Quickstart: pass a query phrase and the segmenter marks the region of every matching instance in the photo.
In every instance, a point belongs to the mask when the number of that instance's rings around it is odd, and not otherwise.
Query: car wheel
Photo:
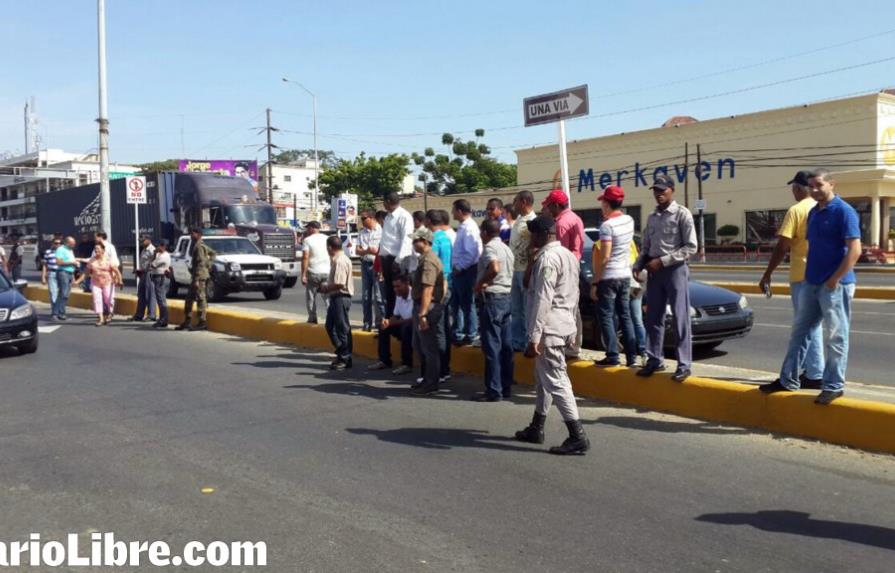
[[[281,298],[282,292],[282,286],[277,286],[264,290],[263,293],[266,300],[277,300]]]
[[[38,348],[38,339],[36,336],[27,342],[17,345],[18,350],[22,354],[32,354],[36,352]]]
[[[287,277],[285,280],[284,284],[284,288],[293,288],[297,284],[298,278],[299,277]]]
[[[207,301],[212,302],[218,302],[222,300],[226,295],[213,279],[207,279],[205,288],[206,292],[206,297]]]

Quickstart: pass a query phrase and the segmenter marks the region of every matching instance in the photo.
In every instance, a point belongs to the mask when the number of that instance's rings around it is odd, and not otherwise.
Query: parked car
[[[726,289],[691,280],[689,284],[691,325],[694,350],[705,351],[716,347],[727,340],[744,337],[750,332],[753,325],[753,313],[746,298],[740,294]],[[596,305],[590,298],[590,287],[593,275],[592,264],[592,255],[594,243],[590,233],[585,232],[584,254],[582,258],[580,279],[581,293],[581,310],[585,345],[592,348],[603,348],[599,325],[596,319]],[[676,347],[677,341],[670,329],[670,321],[666,320],[666,332],[663,345],[668,349]],[[670,307],[666,307],[666,316],[670,317],[671,313]],[[646,297],[644,296],[644,318],[646,315]]]
[[[24,279],[14,282],[0,269],[0,346],[13,345],[23,354],[30,354],[36,352],[38,348],[38,315],[32,304],[27,301],[20,291],[26,287],[28,283]]]

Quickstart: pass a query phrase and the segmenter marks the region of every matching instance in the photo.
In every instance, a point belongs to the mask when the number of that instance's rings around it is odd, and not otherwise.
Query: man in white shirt
[[[393,192],[387,195],[384,200],[384,206],[388,214],[383,224],[382,235],[379,252],[383,279],[383,295],[385,306],[386,316],[390,318],[395,302],[395,294],[393,284],[394,277],[399,273],[401,266],[405,259],[413,253],[412,242],[410,237],[414,227],[413,219],[410,213],[400,206],[400,196]]]
[[[329,300],[320,290],[322,285],[327,282],[330,272],[330,257],[326,246],[327,236],[320,232],[320,222],[312,221],[307,224],[306,234],[302,243],[302,271],[301,282],[306,288],[306,305],[309,324],[318,324],[317,303],[318,293],[323,300],[324,310],[328,309]]]
[[[371,331],[374,324],[378,327],[384,313],[382,294],[374,267],[375,260],[381,244],[382,230],[371,211],[363,210],[360,216],[363,229],[359,232],[357,254],[361,258],[362,284],[363,331],[367,332]]]
[[[413,313],[413,304],[409,279],[406,275],[394,278],[393,285],[396,295],[396,299],[391,318],[383,319],[379,330],[378,343],[378,352],[379,362],[370,366],[370,370],[381,370],[391,368],[393,364],[391,357],[391,342],[392,336],[401,342],[401,365],[392,371],[394,375],[403,375],[412,371],[413,361],[413,349],[412,345],[413,333],[412,319]]]

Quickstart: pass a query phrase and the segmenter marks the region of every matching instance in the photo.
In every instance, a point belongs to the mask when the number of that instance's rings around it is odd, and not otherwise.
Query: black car
[[[694,350],[703,351],[717,347],[726,340],[744,337],[750,332],[753,325],[753,312],[744,296],[730,290],[691,280],[689,284],[691,325]],[[585,233],[584,254],[581,261],[581,300],[580,305],[582,317],[585,345],[594,348],[602,348],[602,338],[598,321],[596,319],[596,304],[590,298],[590,287],[593,275],[592,266],[592,253],[594,243],[589,233]],[[676,338],[670,328],[670,322],[666,320],[666,334],[664,338],[665,349],[677,347]],[[647,310],[644,306],[644,318]],[[670,316],[670,309],[665,312]]]
[[[38,347],[38,316],[34,307],[25,299],[20,290],[27,286],[27,281],[20,280],[14,283],[9,277],[0,270],[0,345],[4,346],[9,345],[15,346],[21,353],[28,354],[36,352]]]

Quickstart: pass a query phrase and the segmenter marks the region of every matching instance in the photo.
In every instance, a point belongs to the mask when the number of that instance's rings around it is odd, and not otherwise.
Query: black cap
[[[675,188],[675,184],[673,179],[666,175],[658,175],[654,180],[653,184],[649,189],[653,189],[657,188],[663,190],[670,188],[673,189]]]
[[[787,182],[787,185],[798,184],[804,186],[809,186],[810,184],[809,180],[813,175],[811,171],[805,170],[799,170],[791,180]]]
[[[546,233],[555,232],[555,221],[551,216],[542,214],[527,222],[527,226],[530,233]]]
[[[189,231],[192,235],[194,233],[198,234],[202,234],[202,228],[198,226],[193,226],[191,227],[190,227]]]
[[[169,247],[170,243],[168,239],[161,239],[159,242],[159,246]]]

